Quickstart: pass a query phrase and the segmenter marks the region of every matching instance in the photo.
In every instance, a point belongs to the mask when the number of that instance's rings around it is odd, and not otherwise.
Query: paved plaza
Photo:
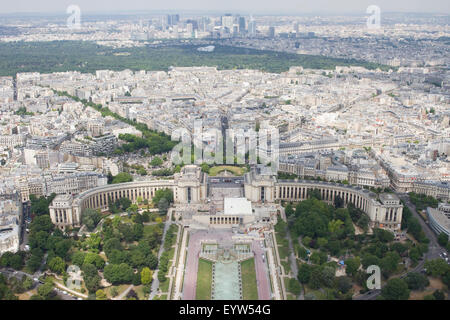
[[[230,231],[212,230],[200,230],[191,232],[190,235],[188,247],[182,298],[184,300],[195,300],[196,296],[196,289],[198,265],[199,256],[201,251],[201,241],[216,241],[220,244],[227,243],[232,243],[234,234]],[[258,296],[260,300],[269,300],[271,296],[270,287],[266,264],[263,260],[262,255],[264,252],[262,247],[261,249],[260,241],[254,240],[252,242],[252,252],[254,253],[255,257],[256,278],[258,290]]]

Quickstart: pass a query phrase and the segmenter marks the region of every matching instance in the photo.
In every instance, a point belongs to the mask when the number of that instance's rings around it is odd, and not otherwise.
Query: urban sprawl
[[[221,47],[243,48],[293,54],[323,56],[335,59],[333,68],[294,64],[277,73],[244,67],[221,68],[196,62],[188,66],[173,65],[164,70],[121,69],[119,65],[89,73],[77,68],[54,72],[17,72],[0,77],[0,284],[7,287],[0,299],[54,299],[162,299],[264,299],[438,299],[449,296],[450,267],[447,256],[450,232],[450,64],[448,16],[387,15],[378,29],[367,28],[364,16],[248,16],[232,14],[213,16],[171,14],[88,19],[79,29],[68,28],[64,21],[32,22],[24,18],[0,17],[0,46],[55,41],[81,41],[97,43],[100,56],[103,48],[117,49],[116,57],[125,58],[134,56],[126,49],[148,47],[155,49],[187,44],[206,57]],[[368,288],[366,268],[378,264],[382,273],[382,290]],[[276,129],[277,141],[264,146],[257,133]],[[172,151],[183,139],[190,144],[182,150],[183,161],[175,162]],[[233,156],[225,161],[215,153],[229,144]],[[262,150],[277,157],[261,159]],[[206,152],[214,159],[206,162]]]

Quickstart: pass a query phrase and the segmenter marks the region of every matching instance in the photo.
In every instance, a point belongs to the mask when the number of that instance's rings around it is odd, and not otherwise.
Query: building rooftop
[[[443,211],[429,207],[427,209],[428,216],[431,216],[432,219],[439,224],[439,226],[446,230],[448,235],[450,232],[450,219]]]
[[[249,201],[245,198],[224,198],[224,214],[227,215],[252,215],[252,209],[251,202]]]
[[[381,193],[379,196],[380,200],[384,203],[384,201],[400,201],[400,200],[395,194],[389,193]]]

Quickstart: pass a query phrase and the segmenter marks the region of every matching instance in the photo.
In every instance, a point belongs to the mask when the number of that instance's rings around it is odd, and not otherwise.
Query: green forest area
[[[224,46],[216,46],[215,52],[203,52],[197,51],[198,45],[177,45],[173,44],[157,47],[151,46],[115,49],[110,47],[100,46],[93,42],[83,41],[54,41],[52,42],[26,42],[0,43],[0,76],[13,76],[17,73],[24,72],[35,72],[46,73],[72,71],[79,71],[85,73],[92,73],[97,70],[108,69],[117,71],[126,69],[137,70],[161,70],[166,71],[172,66],[216,66],[220,69],[256,69],[269,72],[278,73],[286,71],[292,66],[300,66],[313,69],[333,69],[337,66],[361,66],[371,69],[389,70],[390,67],[373,63],[349,59],[340,59],[318,56],[306,55]]]

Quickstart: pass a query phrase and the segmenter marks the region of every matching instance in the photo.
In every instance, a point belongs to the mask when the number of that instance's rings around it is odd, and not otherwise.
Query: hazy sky
[[[365,14],[366,8],[370,5],[378,5],[382,12],[417,12],[450,13],[450,0],[444,0],[15,0],[11,1],[3,0],[0,9],[0,13],[27,12],[58,12],[65,13],[67,7],[72,4],[78,5],[82,12],[106,12],[143,10],[148,11],[184,10],[219,11],[230,11],[286,13],[360,13]]]

